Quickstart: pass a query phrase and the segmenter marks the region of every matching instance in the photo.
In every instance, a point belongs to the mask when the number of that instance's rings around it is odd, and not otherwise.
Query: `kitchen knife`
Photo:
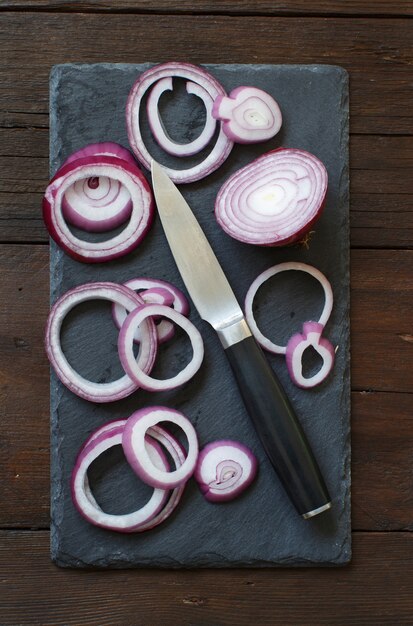
[[[299,514],[306,520],[331,508],[331,500],[319,468],[293,407],[263,353],[253,337],[233,292],[206,237],[183,196],[166,174],[160,165],[152,160],[152,182],[159,215],[172,253],[186,287],[202,319],[210,323],[217,333],[222,344],[232,369],[245,405],[264,448],[286,491]]]

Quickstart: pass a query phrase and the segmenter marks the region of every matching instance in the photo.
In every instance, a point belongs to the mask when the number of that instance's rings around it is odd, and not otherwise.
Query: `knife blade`
[[[159,215],[170,249],[187,290],[201,318],[206,321],[216,330],[230,364],[244,403],[265,451],[296,510],[306,520],[331,508],[331,500],[319,467],[290,401],[259,346],[254,339],[231,287],[208,241],[192,211],[180,192],[158,163],[152,161],[152,182]]]

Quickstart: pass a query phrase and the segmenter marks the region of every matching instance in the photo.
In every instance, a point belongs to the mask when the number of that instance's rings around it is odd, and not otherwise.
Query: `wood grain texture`
[[[178,625],[261,626],[344,626],[382,626],[411,625],[411,597],[413,590],[413,535],[409,533],[354,533],[352,564],[343,568],[309,569],[232,570],[164,571],[148,570],[95,572],[59,570],[50,563],[48,553],[48,532],[4,532],[0,534],[0,575],[2,595],[2,626],[41,624],[45,626],[59,624],[82,626]]]
[[[413,247],[413,155],[413,137],[352,135],[350,144],[351,222],[351,243],[357,247],[384,248]],[[48,234],[44,226],[41,213],[42,194],[48,182],[48,131],[42,128],[0,128],[0,166],[2,173],[0,181],[0,241],[48,242]]]
[[[404,19],[296,18],[271,17],[130,15],[117,14],[31,13],[5,12],[0,15],[0,126],[10,125],[15,112],[15,125],[22,125],[22,113],[36,125],[36,119],[48,112],[48,75],[52,65],[65,62],[136,62],[182,59],[196,63],[321,63],[342,65],[350,72],[351,128],[354,133],[413,134],[413,93],[408,71],[411,60],[411,33],[409,21]],[[259,37],[251,37],[251,32],[259,32]],[[16,82],[16,69],[20,78]]]
[[[0,411],[2,427],[2,442],[0,446],[0,474],[3,478],[3,498],[0,510],[0,525],[4,527],[44,527],[49,525],[49,369],[43,346],[44,327],[49,308],[48,246],[31,245],[0,245],[1,291],[0,304]],[[413,370],[413,345],[409,339],[409,317],[413,309],[412,268],[409,264],[413,251],[371,251],[357,250],[352,253],[353,301],[352,331],[353,335],[353,387],[364,389],[405,389],[412,383],[406,373]],[[352,393],[353,430],[354,502],[353,527],[357,529],[391,530],[411,528],[413,519],[411,442],[413,435],[410,393]],[[378,327],[370,324],[378,306],[387,306],[385,321]],[[404,369],[394,365],[404,363]]]
[[[208,0],[199,0],[196,4],[191,0],[183,0],[179,2],[172,2],[168,0],[159,0],[155,3],[151,0],[80,0],[76,1],[58,0],[3,0],[1,7],[5,10],[22,10],[34,8],[51,11],[65,11],[86,12],[96,11],[105,12],[117,12],[184,13],[189,12],[193,14],[201,13],[218,14],[255,15],[259,14],[276,15],[332,15],[336,16],[349,15],[378,15],[407,16],[413,14],[413,3],[409,0],[397,4],[391,0],[353,0],[339,1],[319,0],[309,3],[305,0],[288,0],[283,2],[267,0],[220,0],[216,1]]]

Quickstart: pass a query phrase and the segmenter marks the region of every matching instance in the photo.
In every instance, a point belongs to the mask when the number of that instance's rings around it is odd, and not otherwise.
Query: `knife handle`
[[[331,499],[317,463],[306,437],[293,408],[286,394],[258,344],[253,337],[250,336],[226,348],[225,351],[234,374],[245,405],[264,448],[286,491],[299,514],[306,519],[331,508]]]

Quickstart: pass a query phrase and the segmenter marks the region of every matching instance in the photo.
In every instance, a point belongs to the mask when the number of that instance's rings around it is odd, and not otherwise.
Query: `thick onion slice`
[[[124,285],[137,292],[143,299],[147,303],[156,303],[171,306],[180,313],[186,317],[189,313],[189,303],[183,292],[167,281],[142,277],[138,277],[125,282]],[[158,342],[163,343],[170,340],[174,334],[174,328],[172,323],[166,320],[162,320],[157,327]],[[126,310],[117,304],[114,304],[112,311],[114,321],[117,327],[120,329],[128,314]],[[140,333],[139,329],[136,330],[134,341],[139,342]],[[160,295],[163,291],[163,302]],[[170,293],[169,299],[165,294]],[[158,293],[157,298],[154,294]]]
[[[116,157],[128,162],[133,166],[136,167],[136,161],[130,151],[119,144],[114,142],[99,142],[101,143],[89,144],[74,152],[63,162],[62,167],[79,159],[97,156],[109,156]]]
[[[120,515],[105,513],[98,504],[92,493],[89,483],[87,472],[92,462],[107,450],[114,446],[121,444],[126,420],[117,420],[118,425],[109,424],[95,432],[86,442],[78,455],[72,475],[71,485],[72,499],[80,514],[91,523],[97,526],[116,531],[125,533],[142,531],[154,525],[154,521],[168,503],[169,491],[155,488],[149,501],[140,509],[132,513]],[[159,471],[167,471],[168,463],[164,453],[158,444],[152,440],[152,437],[146,437],[144,444],[146,454],[150,460]]]
[[[321,161],[313,155],[302,150],[281,148],[265,154],[233,174],[223,185],[218,194],[215,205],[215,215],[219,224],[227,234],[240,241],[246,243],[264,246],[277,246],[289,244],[300,239],[311,227],[320,216],[324,205],[327,188],[327,172]]]
[[[58,171],[47,187],[43,201],[43,216],[47,227],[51,236],[62,249],[77,260],[92,263],[108,261],[123,256],[135,248],[146,234],[153,220],[154,210],[153,196],[147,181],[137,166],[117,157],[103,155],[81,158],[67,164]],[[63,200],[66,193],[76,189],[76,184],[82,186],[84,180],[101,179],[109,179],[115,186],[120,185],[129,195],[132,206],[129,221],[120,233],[103,242],[90,242],[80,239],[72,233],[67,224],[63,212]]]
[[[143,98],[147,91],[158,82],[166,78],[171,78],[175,77],[185,79],[199,86],[208,94],[212,101],[220,95],[226,95],[225,90],[215,78],[203,69],[192,64],[174,62],[170,62],[152,67],[141,75],[133,86],[128,97],[126,109],[126,121],[129,142],[136,158],[149,170],[152,157],[145,145],[142,136],[139,117]],[[175,183],[188,183],[202,179],[217,169],[225,161],[232,149],[233,143],[225,134],[221,127],[216,142],[208,156],[200,163],[186,169],[178,170],[163,166],[166,172]],[[157,111],[151,109],[151,119],[156,119]],[[153,102],[157,102],[155,97]]]
[[[219,502],[231,500],[241,494],[252,482],[256,476],[258,465],[256,458],[250,449],[237,441],[222,440],[213,442],[207,445],[200,451],[194,475],[205,498],[212,502]]]
[[[141,409],[132,414],[127,421],[123,431],[122,443],[125,455],[130,465],[141,479],[149,485],[157,488],[168,489],[177,487],[188,481],[194,471],[198,456],[198,442],[196,432],[188,418],[178,411],[163,406],[155,406]],[[184,462],[173,471],[169,472],[156,466],[150,458],[145,445],[145,439],[148,429],[157,425],[161,422],[169,422],[181,428],[186,436],[188,443],[188,451]]]
[[[121,328],[118,340],[118,348],[120,360],[125,371],[139,386],[149,391],[162,391],[175,388],[189,381],[198,370],[202,362],[204,354],[203,340],[200,333],[191,321],[175,310],[158,304],[148,304],[138,307],[129,314]],[[193,353],[191,361],[174,377],[164,380],[154,379],[144,372],[140,364],[135,359],[133,349],[134,336],[138,327],[146,318],[154,316],[160,316],[168,318],[183,329],[187,333],[192,345]]]
[[[126,374],[118,380],[108,383],[96,383],[86,379],[73,369],[67,360],[62,350],[60,338],[61,327],[68,312],[78,304],[89,300],[100,299],[116,302],[130,311],[144,304],[142,298],[133,291],[124,286],[108,282],[85,284],[70,290],[57,301],[50,311],[46,327],[45,340],[46,351],[51,364],[61,382],[75,394],[87,400],[99,403],[116,401],[128,396],[138,388],[137,384]],[[156,328],[152,320],[145,318],[141,326],[141,342],[137,361],[144,372],[149,373],[153,366],[157,351]]]
[[[253,282],[247,292],[245,300],[245,316],[251,331],[257,341],[261,347],[274,354],[286,354],[287,347],[276,344],[271,341],[261,333],[256,323],[253,310],[254,299],[259,288],[269,279],[279,273],[286,271],[301,271],[309,274],[317,280],[321,285],[324,291],[325,300],[323,309],[318,322],[321,326],[325,326],[331,314],[333,303],[333,294],[331,285],[325,275],[313,266],[299,262],[287,262],[275,265],[262,272]]]
[[[288,342],[286,352],[286,361],[291,380],[298,386],[305,389],[314,387],[324,381],[332,369],[335,357],[335,351],[333,346],[329,340],[321,337],[324,327],[322,324],[315,322],[307,322],[303,324],[303,332],[293,335]],[[304,351],[311,346],[319,355],[322,359],[323,363],[319,370],[313,375],[309,377],[303,375],[303,367],[302,360]]]
[[[148,122],[154,137],[163,150],[171,155],[181,157],[190,156],[198,153],[209,144],[214,134],[216,123],[211,113],[213,104],[213,100],[209,93],[200,85],[192,82],[186,82],[186,88],[187,93],[196,95],[203,101],[206,112],[206,119],[204,127],[201,134],[194,140],[185,144],[178,143],[172,140],[168,134],[163,124],[159,111],[159,100],[164,91],[173,91],[173,83],[171,77],[165,77],[156,83],[150,93],[147,102],[147,114]]]
[[[236,143],[246,144],[255,143],[268,140],[278,133],[282,124],[282,115],[278,104],[271,95],[260,89],[253,87],[240,86],[235,89],[227,96],[218,96],[213,105],[212,114],[214,118],[222,121],[225,134]]]

